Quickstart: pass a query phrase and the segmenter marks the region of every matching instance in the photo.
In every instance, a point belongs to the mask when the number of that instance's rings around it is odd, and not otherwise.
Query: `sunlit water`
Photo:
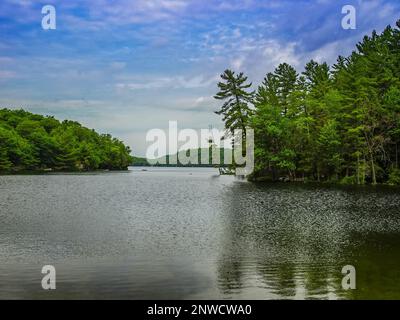
[[[90,174],[63,174],[0,176],[0,298],[27,298],[31,299],[74,298],[104,299],[109,298],[142,299],[285,299],[400,298],[400,189],[386,187],[369,187],[359,188],[282,184],[256,184],[236,179],[232,176],[218,176],[215,169],[189,168],[150,168],[143,172],[141,168],[132,168],[127,172],[109,172]],[[57,288],[53,291],[44,291],[41,287],[41,267],[48,264],[55,265],[57,272]],[[341,288],[342,268],[346,265],[355,265],[357,289],[346,291]]]

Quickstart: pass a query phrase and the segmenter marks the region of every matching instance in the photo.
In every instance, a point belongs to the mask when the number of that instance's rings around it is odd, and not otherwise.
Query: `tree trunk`
[[[366,176],[366,160],[364,156],[363,163],[364,163],[363,168],[363,173],[362,178],[363,176],[362,183],[365,184]]]
[[[375,185],[377,184],[376,178],[376,174],[375,170],[374,161],[372,154],[371,155],[371,163],[372,179],[372,184]]]
[[[276,172],[275,167],[272,167],[272,180],[274,181],[278,180],[276,178]]]
[[[360,185],[360,164],[359,155],[357,152],[357,185]]]

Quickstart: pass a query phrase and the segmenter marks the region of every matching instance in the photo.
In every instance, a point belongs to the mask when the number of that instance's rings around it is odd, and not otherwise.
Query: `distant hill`
[[[135,166],[150,166],[150,165],[146,158],[138,157],[133,156],[133,160],[132,165]]]
[[[167,155],[154,160],[148,160],[144,158],[138,157],[133,157],[134,159],[132,165],[135,166],[145,166],[168,167],[221,167],[227,167],[227,165],[224,165],[224,150],[227,150],[228,153],[232,151],[229,149],[219,149],[220,153],[220,159],[219,164],[212,164],[212,156],[211,149],[207,148],[201,148],[197,149],[192,149],[184,151],[181,151],[176,154],[177,163],[170,164],[171,155]],[[189,156],[190,151],[193,155],[197,153],[197,163],[182,164],[178,160],[185,156]],[[201,159],[205,159],[203,158],[208,158],[208,163],[202,163]]]

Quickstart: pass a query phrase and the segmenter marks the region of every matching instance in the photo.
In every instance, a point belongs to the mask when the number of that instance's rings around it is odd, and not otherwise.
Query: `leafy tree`
[[[37,170],[49,169],[60,170],[78,170],[115,169],[122,170],[132,163],[131,150],[120,141],[109,135],[100,135],[93,130],[81,126],[78,122],[66,120],[61,123],[52,117],[33,114],[22,110],[0,109],[0,171]]]

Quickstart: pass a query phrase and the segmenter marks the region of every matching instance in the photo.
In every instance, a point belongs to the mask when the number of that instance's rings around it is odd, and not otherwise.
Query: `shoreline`
[[[115,172],[126,172],[130,170],[127,168],[125,169],[107,169],[85,170],[30,170],[6,171],[0,172],[0,176],[6,176],[25,175],[35,175],[58,174],[85,173],[94,173]]]
[[[124,173],[131,172],[130,168],[146,169],[142,171],[147,171],[147,169],[156,168],[187,169],[211,169],[215,167],[207,166],[149,166],[131,165],[124,169],[107,169],[85,170],[29,170],[7,171],[0,172],[0,176],[12,176],[45,175],[70,174],[78,174],[111,173]],[[400,188],[400,185],[384,183],[379,183],[375,184],[370,183],[360,184],[347,184],[338,182],[309,180],[305,181],[296,181],[274,180],[266,176],[265,177],[251,178],[246,179],[249,183],[260,184],[285,185],[290,186],[309,186],[332,187],[355,187],[359,188],[370,187],[387,187],[393,189]],[[226,175],[218,175],[222,177]]]

